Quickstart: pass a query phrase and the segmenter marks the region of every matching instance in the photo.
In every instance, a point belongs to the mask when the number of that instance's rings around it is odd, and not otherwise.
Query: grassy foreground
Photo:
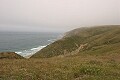
[[[81,54],[82,55],[77,55],[65,57],[54,57],[50,58],[36,59],[35,58],[31,59],[1,59],[0,62],[0,80],[120,80],[120,54],[116,54],[104,55],[99,56],[95,55]]]

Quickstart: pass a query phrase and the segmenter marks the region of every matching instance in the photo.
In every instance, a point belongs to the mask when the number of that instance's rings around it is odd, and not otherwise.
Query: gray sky
[[[0,0],[0,31],[65,31],[63,32],[68,31],[75,28],[83,26],[105,25],[107,25],[120,24],[120,0]]]

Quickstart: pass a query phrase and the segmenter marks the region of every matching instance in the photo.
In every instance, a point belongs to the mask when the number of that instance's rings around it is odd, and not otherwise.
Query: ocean
[[[34,54],[38,51],[47,46],[47,45],[52,43],[58,39],[62,37],[60,36],[63,34],[59,33],[55,33],[39,32],[0,32],[0,52],[15,52],[20,55],[26,57],[24,56],[28,56]]]

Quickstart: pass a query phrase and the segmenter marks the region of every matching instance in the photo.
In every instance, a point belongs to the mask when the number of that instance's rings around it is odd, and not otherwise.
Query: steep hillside
[[[0,55],[0,59],[22,59],[25,58],[19,55],[14,52],[1,52]]]
[[[34,55],[30,58],[38,58],[51,57],[61,55],[68,56],[74,54],[83,54],[81,53],[88,54],[92,54],[99,55],[104,54],[119,53],[120,51],[120,26],[118,25],[113,25],[109,26],[103,26],[93,27],[79,28],[66,33],[66,35],[61,39],[51,44],[39,51]]]

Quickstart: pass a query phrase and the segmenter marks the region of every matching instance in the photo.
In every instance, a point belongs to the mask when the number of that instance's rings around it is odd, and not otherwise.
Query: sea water
[[[25,57],[26,56],[34,54],[38,51],[50,44],[52,43],[61,37],[61,33],[41,32],[0,32],[0,52],[16,52],[16,53]]]

